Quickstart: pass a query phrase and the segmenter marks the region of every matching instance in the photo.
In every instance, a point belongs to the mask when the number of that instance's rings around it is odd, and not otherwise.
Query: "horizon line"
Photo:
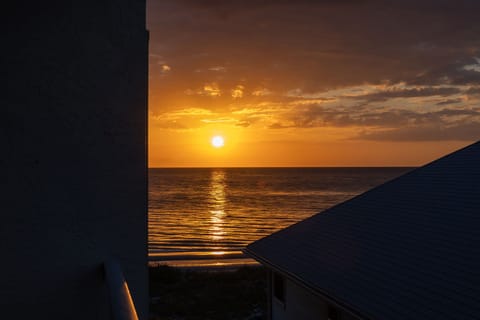
[[[282,169],[295,168],[416,168],[422,165],[414,166],[410,165],[394,165],[392,166],[166,166],[162,167],[150,166],[146,167],[149,169],[234,169],[251,168],[258,169],[263,168],[267,169],[278,168]]]

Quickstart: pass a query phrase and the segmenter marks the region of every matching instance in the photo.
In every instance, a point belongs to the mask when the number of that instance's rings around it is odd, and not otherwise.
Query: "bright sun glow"
[[[215,136],[211,139],[211,143],[213,147],[218,148],[223,147],[224,145],[224,138],[221,136]]]

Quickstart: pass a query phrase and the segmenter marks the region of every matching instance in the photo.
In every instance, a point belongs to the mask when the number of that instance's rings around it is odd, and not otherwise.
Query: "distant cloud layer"
[[[209,0],[151,0],[148,5],[148,26],[151,31],[150,50],[150,103],[151,121],[154,128],[169,130],[188,130],[218,123],[227,124],[248,130],[259,128],[275,131],[292,129],[349,128],[349,140],[404,141],[477,140],[480,136],[480,1],[412,1],[380,1],[376,0],[324,1],[249,0],[243,1]]]

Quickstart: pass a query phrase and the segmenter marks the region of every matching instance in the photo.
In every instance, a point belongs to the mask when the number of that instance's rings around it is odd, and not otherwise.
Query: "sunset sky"
[[[480,1],[455,1],[299,0],[295,1],[277,0],[148,0],[147,5],[150,35],[149,106],[149,167],[323,166],[417,166],[480,139]],[[224,147],[214,148],[210,140],[217,135],[224,137]]]

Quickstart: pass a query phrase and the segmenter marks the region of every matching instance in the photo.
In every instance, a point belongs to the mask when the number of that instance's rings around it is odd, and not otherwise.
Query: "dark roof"
[[[306,286],[368,319],[480,319],[480,141],[424,166],[280,231],[250,244],[245,251],[261,262],[289,276]]]

